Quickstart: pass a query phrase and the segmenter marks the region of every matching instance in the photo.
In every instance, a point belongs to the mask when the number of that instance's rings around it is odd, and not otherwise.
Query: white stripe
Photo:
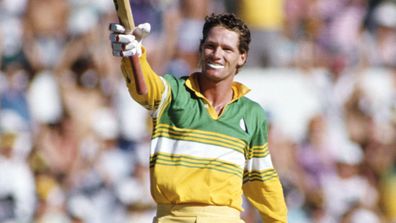
[[[151,145],[151,155],[161,152],[170,154],[174,154],[192,156],[199,158],[210,159],[214,159],[238,165],[242,170],[245,166],[245,159],[243,154],[229,148],[218,146],[201,143],[181,140],[175,140],[163,137],[159,137],[152,140]]]
[[[273,167],[272,161],[270,155],[268,155],[262,158],[253,158],[248,160],[246,164],[246,168],[245,169],[250,172],[253,171],[262,171],[266,169],[272,169]]]
[[[160,112],[162,108],[163,107],[168,95],[168,92],[170,88],[168,85],[168,84],[164,78],[160,77],[160,78],[163,83],[164,87],[164,91],[162,95],[160,103],[157,109],[153,111],[152,110],[151,117],[156,118],[158,117],[159,110]]]

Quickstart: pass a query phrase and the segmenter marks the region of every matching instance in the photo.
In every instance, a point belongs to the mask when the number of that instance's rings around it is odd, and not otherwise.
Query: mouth
[[[208,67],[209,67],[213,69],[223,69],[224,67],[224,65],[212,63],[207,63]]]

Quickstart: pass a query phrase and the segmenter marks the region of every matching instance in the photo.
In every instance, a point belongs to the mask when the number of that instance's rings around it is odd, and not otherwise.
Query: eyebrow
[[[238,46],[234,47],[230,44],[225,44],[223,43],[221,44],[215,41],[211,41],[207,39],[204,43],[203,45],[220,45],[221,47],[225,47],[233,49],[236,48],[234,49],[238,49]]]

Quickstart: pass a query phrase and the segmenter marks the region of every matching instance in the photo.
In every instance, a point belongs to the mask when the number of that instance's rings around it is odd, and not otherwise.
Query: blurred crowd
[[[170,73],[177,76],[187,75],[198,67],[198,48],[204,18],[209,13],[232,12],[242,17],[249,25],[253,38],[244,75],[248,75],[249,69],[293,69],[320,92],[321,111],[309,118],[301,137],[290,137],[274,122],[270,122],[269,140],[273,160],[283,183],[291,223],[396,223],[396,1],[388,0],[131,0],[135,23],[150,22],[152,27],[151,35],[143,42],[148,51],[148,58],[154,70],[159,74]],[[150,197],[149,184],[149,151],[151,124],[146,111],[135,103],[129,96],[119,68],[119,59],[112,56],[108,36],[108,24],[118,20],[111,0],[0,0],[0,222],[11,223],[75,223],[79,222],[150,223],[155,212],[155,205]],[[374,68],[385,71],[386,86],[374,88],[385,96],[380,100],[362,85],[361,74]],[[246,202],[243,216],[247,223],[260,223],[257,212]],[[322,75],[316,75],[319,69]]]

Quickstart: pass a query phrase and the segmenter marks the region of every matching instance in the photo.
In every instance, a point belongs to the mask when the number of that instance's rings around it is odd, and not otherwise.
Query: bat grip
[[[145,83],[144,76],[142,72],[138,55],[134,55],[129,57],[129,60],[132,66],[132,69],[135,81],[137,93],[140,95],[144,95],[148,93],[148,91]]]

